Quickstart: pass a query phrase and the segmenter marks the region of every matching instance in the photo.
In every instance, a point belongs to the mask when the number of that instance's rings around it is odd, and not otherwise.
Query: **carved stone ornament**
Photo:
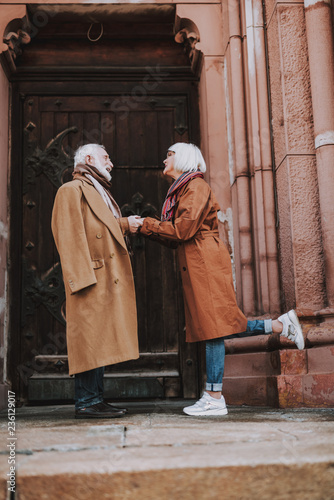
[[[37,146],[32,155],[26,157],[24,169],[24,179],[23,192],[27,193],[28,184],[34,184],[36,181],[36,177],[42,174],[45,174],[52,184],[58,189],[64,182],[64,172],[74,167],[73,166],[73,158],[64,149],[62,143],[65,137],[71,132],[75,133],[78,131],[77,127],[71,127],[60,133],[53,139],[49,142],[44,151]]]
[[[23,284],[22,288],[23,292],[22,309],[22,326],[25,326],[27,321],[27,315],[33,315],[38,307],[42,304],[61,324],[65,325],[65,320],[63,310],[63,306],[65,302],[65,291],[62,276],[61,267],[59,262],[57,263],[40,277],[37,276],[36,270],[27,268],[26,260],[23,258],[22,275]]]
[[[9,52],[14,61],[19,56],[22,54],[22,46],[30,43],[31,39],[28,33],[20,29],[16,32],[9,32],[4,36],[3,41],[8,47]]]
[[[185,51],[190,59],[192,68],[195,69],[197,65],[199,58],[200,53],[196,48],[196,44],[200,41],[200,37],[198,29],[196,25],[191,20],[183,18],[185,19],[178,19],[177,26],[177,31],[175,37],[175,41],[178,43],[183,43]]]

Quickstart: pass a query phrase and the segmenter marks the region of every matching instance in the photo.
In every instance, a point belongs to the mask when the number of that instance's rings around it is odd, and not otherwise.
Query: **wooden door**
[[[26,95],[22,97],[23,137],[22,185],[21,284],[21,315],[19,336],[20,352],[17,369],[20,394],[32,401],[68,400],[73,398],[73,378],[68,377],[65,330],[63,311],[65,297],[58,255],[53,240],[50,225],[54,196],[61,184],[71,180],[73,153],[79,145],[91,142],[104,144],[115,166],[113,173],[113,193],[124,214],[159,215],[164,198],[170,184],[162,175],[162,163],[168,147],[176,141],[189,141],[190,104],[188,95],[155,95],[144,100],[115,94],[77,96],[69,95]],[[140,355],[138,360],[107,367],[105,381],[105,397],[118,398],[196,397],[197,389],[196,347],[184,343],[184,317],[180,279],[174,252],[158,244],[137,236],[132,238],[133,255],[133,267],[137,297]]]

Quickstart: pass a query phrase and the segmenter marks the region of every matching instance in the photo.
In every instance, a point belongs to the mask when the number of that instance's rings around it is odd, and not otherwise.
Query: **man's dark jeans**
[[[104,367],[97,368],[87,371],[81,373],[75,374],[75,408],[78,409],[85,408],[101,402],[103,401],[103,385]]]

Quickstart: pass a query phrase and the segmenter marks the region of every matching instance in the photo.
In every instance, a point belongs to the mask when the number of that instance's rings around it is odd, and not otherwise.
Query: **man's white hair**
[[[102,148],[105,149],[104,145],[100,145],[95,143],[92,143],[81,146],[76,150],[74,158],[74,167],[79,164],[85,164],[85,159],[87,155],[95,157],[94,156],[94,154],[98,148]]]
[[[199,148],[193,144],[183,143],[176,143],[169,147],[168,151],[172,151],[175,153],[174,160],[174,169],[178,172],[195,172],[197,171],[206,172],[206,164]]]

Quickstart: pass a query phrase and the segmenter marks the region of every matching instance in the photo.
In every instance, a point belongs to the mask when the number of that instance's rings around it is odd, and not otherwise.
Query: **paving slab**
[[[107,499],[123,500],[212,499],[287,499],[334,500],[334,409],[304,409],[282,410],[269,408],[231,407],[226,417],[188,417],[181,409],[192,401],[161,401],[128,403],[129,413],[123,417],[115,419],[99,419],[75,420],[73,406],[24,407],[16,409],[15,458],[16,496],[11,498],[8,493],[6,481],[9,470],[10,449],[7,445],[12,442],[8,432],[6,410],[0,412],[0,467],[3,472],[0,494],[0,500],[60,499],[70,500]]]

